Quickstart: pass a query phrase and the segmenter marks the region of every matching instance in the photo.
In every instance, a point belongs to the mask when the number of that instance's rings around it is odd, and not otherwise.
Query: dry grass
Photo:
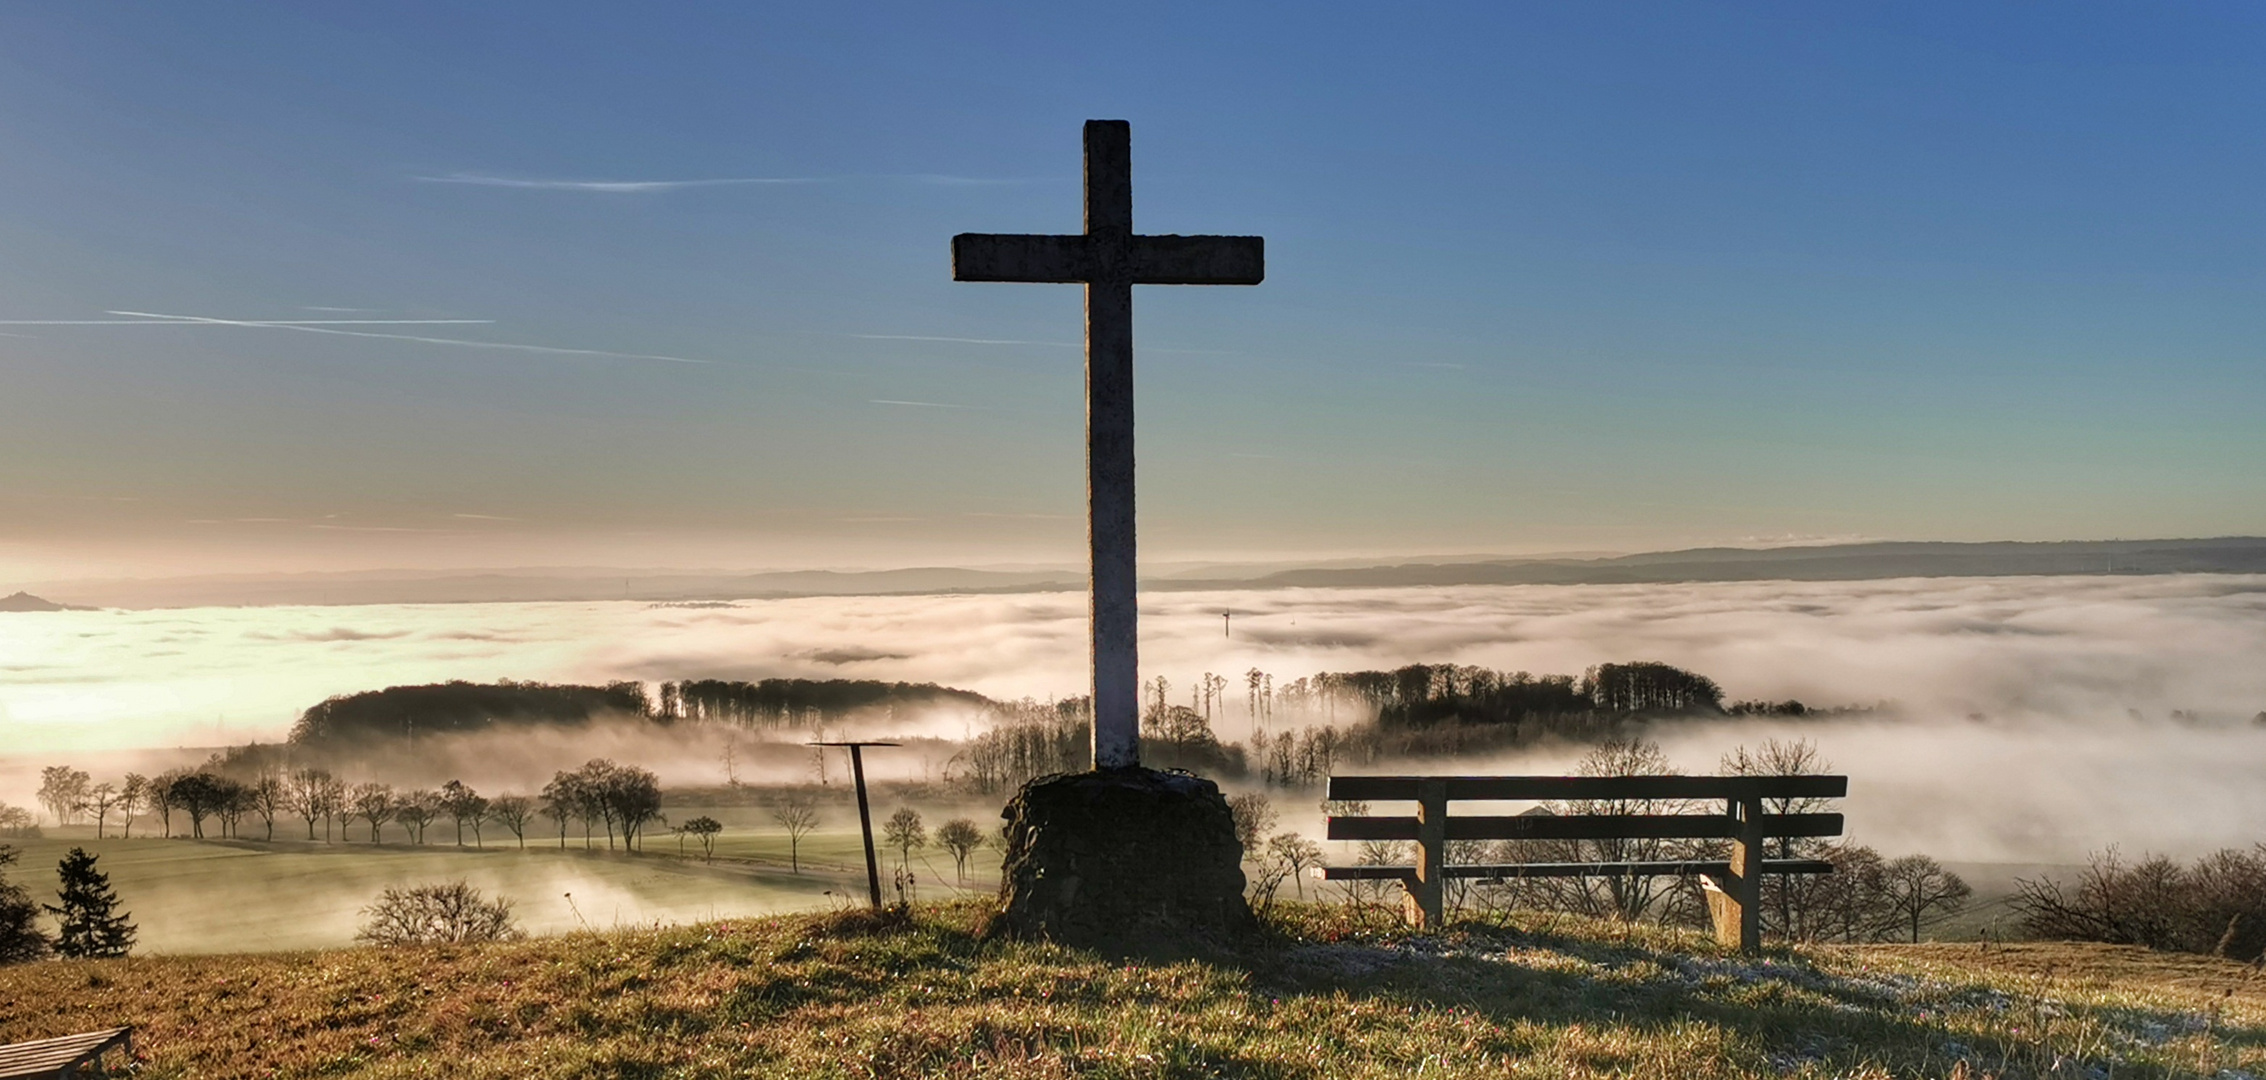
[[[690,1077],[723,1076],[1186,1077],[2017,1076],[2128,1077],[2210,1076],[2231,1068],[2266,1076],[2266,991],[2239,965],[2087,947],[1822,949],[1742,961],[1688,935],[1536,917],[1419,940],[1325,907],[1290,908],[1267,939],[1210,959],[1138,961],[1042,946],[982,942],[983,906],[959,903],[892,919],[857,913],[737,921],[639,932],[581,934],[489,946],[47,963],[0,970],[0,1037],[30,1038],[133,1022],[148,1077]]]

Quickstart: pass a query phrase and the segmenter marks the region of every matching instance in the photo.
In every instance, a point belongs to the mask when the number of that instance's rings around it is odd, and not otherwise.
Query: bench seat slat
[[[1705,875],[1723,877],[1731,873],[1728,860],[1686,860],[1682,861],[1639,861],[1584,863],[1536,863],[1444,866],[1441,871],[1446,878],[1495,879],[1554,877],[1685,876]],[[1328,880],[1414,880],[1414,866],[1353,866],[1349,867],[1322,867],[1320,876]],[[1824,860],[1802,859],[1765,859],[1762,864],[1763,874],[1831,874],[1834,865]]]
[[[1594,777],[1544,776],[1474,776],[1444,777],[1447,798],[1452,801],[1495,801],[1792,798],[1837,798],[1847,796],[1847,776],[1836,775],[1762,776],[1638,776]],[[1418,776],[1331,776],[1328,783],[1328,799],[1364,801],[1404,801],[1417,799]]]
[[[1738,835],[1739,822],[1726,815],[1582,815],[1450,816],[1444,821],[1448,840],[1732,838]],[[1417,817],[1409,816],[1329,817],[1326,838],[1333,840],[1414,840],[1419,838]],[[1759,820],[1763,835],[1774,837],[1822,837],[1842,835],[1845,817],[1837,813],[1763,815]]]

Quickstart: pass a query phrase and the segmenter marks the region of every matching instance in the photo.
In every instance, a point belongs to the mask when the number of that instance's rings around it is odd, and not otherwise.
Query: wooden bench
[[[131,1027],[122,1027],[41,1040],[0,1046],[0,1080],[67,1080],[114,1075],[103,1067],[103,1055],[114,1048],[122,1050],[129,1065],[132,1059]]]
[[[1766,801],[1842,798],[1847,791],[1847,776],[1804,775],[1796,776],[1331,776],[1326,797],[1337,802],[1415,802],[1416,816],[1331,816],[1326,834],[1330,840],[1416,841],[1417,854],[1414,866],[1325,866],[1320,875],[1329,880],[1400,880],[1406,889],[1405,909],[1412,925],[1425,928],[1443,925],[1446,878],[1499,880],[1535,877],[1701,876],[1718,941],[1750,952],[1760,947],[1759,903],[1762,874],[1828,874],[1834,867],[1823,860],[1765,858],[1766,841],[1773,838],[1838,836],[1844,827],[1839,813],[1766,813]],[[1599,839],[1726,839],[1732,842],[1727,860],[1590,862],[1537,862],[1449,866],[1445,848],[1449,840],[1595,840]],[[1456,801],[1721,802],[1724,813],[1632,814],[1546,814],[1449,816],[1448,804]]]

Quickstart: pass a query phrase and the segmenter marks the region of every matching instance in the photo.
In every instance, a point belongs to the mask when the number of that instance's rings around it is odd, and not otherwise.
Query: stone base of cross
[[[1240,931],[1251,924],[1231,815],[1215,784],[1197,778],[1140,769],[1135,523],[1132,286],[1139,284],[1258,284],[1264,275],[1263,241],[1259,237],[1142,235],[1133,233],[1129,124],[1096,119],[1084,125],[1085,232],[1073,235],[960,234],[953,241],[954,277],[964,281],[1077,283],[1086,286],[1090,615],[1094,773],[1034,780],[1007,809],[1009,845],[1002,886],[1004,930],[1059,940],[1102,943],[1127,933]]]

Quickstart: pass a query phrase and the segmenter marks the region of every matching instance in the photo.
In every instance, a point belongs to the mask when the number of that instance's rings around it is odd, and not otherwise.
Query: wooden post
[[[1405,903],[1409,923],[1418,929],[1436,931],[1444,926],[1444,878],[1447,804],[1445,779],[1425,778],[1418,781],[1418,847],[1415,879],[1409,883]]]
[[[876,910],[882,906],[882,896],[879,882],[876,852],[871,825],[869,804],[862,763],[862,748],[869,746],[894,747],[898,743],[878,741],[818,741],[808,744],[817,747],[846,747],[849,751],[855,785],[868,874],[869,898]]]
[[[1131,768],[1139,765],[1139,719],[1132,308],[1132,202],[1130,188],[1129,125],[1122,121],[1089,121],[1085,128],[1085,216],[1087,244],[1096,271],[1086,286],[1089,536],[1094,768]]]
[[[1761,882],[1765,843],[1762,827],[1763,806],[1760,798],[1728,799],[1727,813],[1739,823],[1730,852],[1730,872],[1726,880],[1705,879],[1708,905],[1717,940],[1724,945],[1737,947],[1742,953],[1752,953],[1760,949]]]
[[[869,896],[872,907],[879,909],[882,905],[875,846],[871,825],[866,786],[862,766],[862,746],[853,743],[849,748],[852,764],[869,880]]]

